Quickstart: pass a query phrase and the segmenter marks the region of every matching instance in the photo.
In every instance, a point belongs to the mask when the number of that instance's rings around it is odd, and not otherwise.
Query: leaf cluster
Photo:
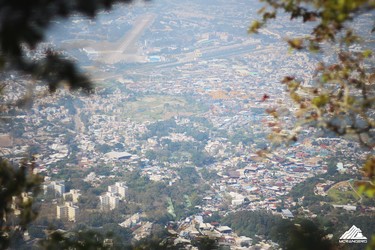
[[[27,56],[27,52],[36,50],[39,44],[44,40],[46,31],[50,26],[52,21],[68,17],[75,14],[85,15],[91,18],[95,17],[100,10],[110,10],[115,3],[130,3],[134,1],[130,0],[98,0],[94,1],[80,0],[38,0],[34,1],[12,0],[5,0],[0,3],[1,18],[0,19],[0,69],[5,70],[15,69],[23,74],[32,75],[35,79],[42,80],[47,83],[50,91],[55,91],[63,82],[73,89],[81,89],[88,91],[92,91],[92,84],[89,78],[78,70],[74,62],[65,58],[59,53],[51,49],[45,49],[42,57],[38,59],[32,59]]]
[[[375,196],[375,168],[373,150],[375,146],[375,74],[373,66],[373,48],[366,49],[365,38],[357,35],[353,29],[353,25],[357,18],[366,14],[371,14],[375,8],[375,0],[316,0],[312,1],[300,0],[263,0],[265,6],[258,11],[262,19],[253,22],[249,29],[249,33],[258,33],[271,19],[276,19],[280,11],[285,13],[292,19],[298,19],[310,23],[313,28],[310,34],[304,37],[286,39],[291,49],[316,53],[320,56],[331,56],[330,64],[326,60],[317,64],[315,72],[311,79],[300,79],[296,75],[285,76],[282,81],[294,106],[289,112],[281,111],[276,108],[269,108],[266,112],[276,120],[271,124],[272,132],[269,137],[275,144],[296,141],[303,130],[307,129],[311,131],[319,129],[329,136],[343,136],[350,139],[356,138],[368,152],[368,158],[362,169],[365,177],[364,181],[358,183],[359,192],[365,194],[370,198]],[[283,120],[285,116],[292,117],[293,124],[285,125]],[[375,32],[375,22],[364,28],[369,28],[369,32]],[[353,50],[353,45],[365,48]]]
[[[22,162],[20,166],[14,166],[4,159],[0,158],[0,249],[7,249],[11,243],[12,239],[15,238],[23,232],[27,227],[27,225],[35,219],[38,213],[33,206],[33,197],[36,197],[40,190],[40,186],[42,182],[42,177],[33,173],[33,169],[35,168],[35,164],[33,161],[28,163],[26,161]]]
[[[312,1],[302,0],[261,0],[261,2],[265,2],[265,6],[257,12],[263,17],[259,20],[253,21],[248,31],[250,33],[257,33],[261,28],[265,27],[269,20],[276,19],[279,12],[285,12],[289,15],[291,20],[296,19],[302,19],[303,22],[311,22],[316,24],[310,36],[303,39],[290,39],[288,42],[290,46],[296,49],[300,49],[307,48],[313,51],[321,49],[319,43],[327,41],[332,42],[337,42],[337,38],[339,33],[345,30],[345,34],[341,41],[351,44],[359,38],[355,36],[351,30],[346,27],[347,23],[352,21],[361,14],[371,12],[375,7],[375,1],[371,0],[331,0],[327,1],[323,0],[316,0]],[[375,28],[375,22],[373,26]]]
[[[271,234],[276,226],[282,221],[281,217],[272,214],[264,211],[237,211],[239,212],[232,213],[224,217],[221,221],[222,224],[227,225],[237,232],[238,235],[242,235],[250,237],[255,237],[255,235],[262,235],[266,237],[266,239],[270,239]]]

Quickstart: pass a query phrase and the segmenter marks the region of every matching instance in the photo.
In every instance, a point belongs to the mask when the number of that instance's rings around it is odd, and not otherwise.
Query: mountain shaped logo
[[[340,237],[339,242],[342,243],[367,243],[367,237],[365,237],[362,233],[361,229],[354,225]]]

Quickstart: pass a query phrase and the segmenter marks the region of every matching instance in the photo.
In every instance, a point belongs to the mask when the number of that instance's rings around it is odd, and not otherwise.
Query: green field
[[[191,202],[188,196],[186,195],[184,195],[185,203],[186,208],[188,208],[192,206]]]
[[[170,197],[168,197],[167,200],[168,204],[168,208],[167,209],[168,213],[172,215],[174,219],[175,217],[176,219],[176,215],[174,209],[173,203]]]
[[[348,183],[345,187],[347,187],[347,190],[343,191],[339,189],[341,188],[336,187],[332,187],[328,192],[328,198],[329,196],[332,200],[332,204],[342,205],[351,204],[358,201],[360,198],[352,189],[349,185]]]
[[[168,119],[174,116],[179,115],[186,116],[198,114],[204,112],[204,111],[200,104],[189,102],[183,97],[179,97],[156,95],[152,95],[154,96],[137,97],[136,101],[126,102],[122,107],[122,114],[124,118],[130,118],[139,121],[150,121],[163,120]]]

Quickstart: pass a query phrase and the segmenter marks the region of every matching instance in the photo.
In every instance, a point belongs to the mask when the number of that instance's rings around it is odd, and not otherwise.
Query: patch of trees
[[[81,224],[85,225],[90,228],[100,228],[107,224],[116,223],[122,222],[123,218],[122,214],[115,210],[112,210],[105,213],[104,213],[100,211],[92,212],[87,212],[81,213],[79,220]]]
[[[339,182],[351,179],[359,178],[359,175],[343,174],[339,174],[331,175],[331,173],[323,174],[308,178],[304,181],[300,183],[293,187],[289,194],[295,201],[303,196],[304,196],[303,206],[307,206],[316,204],[320,201],[330,201],[330,198],[328,197],[319,196],[314,194],[314,187],[323,180],[330,180],[335,182]]]
[[[272,231],[271,236],[272,240],[277,242],[281,248],[285,249],[298,250],[302,249],[309,250],[321,249],[322,250],[328,250],[333,248],[333,245],[331,241],[324,237],[328,234],[319,227],[320,226],[312,221],[305,219],[294,221],[285,220],[281,220]]]
[[[169,133],[175,130],[178,126],[173,118],[168,120],[155,122],[147,126],[147,129],[150,131],[143,135],[143,138],[146,139],[150,138],[154,136],[161,137],[169,135]]]
[[[236,132],[229,137],[229,140],[235,145],[236,145],[241,142],[245,145],[249,145],[253,143],[254,141],[254,135],[242,129],[238,129],[240,130],[236,130]]]
[[[215,181],[219,179],[220,177],[217,173],[217,171],[215,170],[210,170],[206,168],[202,168],[200,171],[201,175],[204,180],[208,180]]]
[[[187,141],[172,141],[169,139],[163,139],[161,142],[162,147],[158,148],[154,150],[150,150],[146,151],[145,156],[150,160],[157,160],[160,162],[185,162],[189,160],[192,161],[195,166],[202,167],[206,165],[212,164],[214,162],[214,158],[206,153],[204,149],[203,144],[199,142]]]
[[[280,216],[276,216],[266,211],[241,211],[232,213],[221,219],[221,223],[230,227],[239,235],[242,235],[254,238],[256,234],[257,235],[263,235],[267,239],[271,239],[271,234],[275,229],[278,224],[283,220]]]
[[[222,224],[227,225],[233,229],[237,234],[247,236],[255,239],[260,236],[278,243],[282,249],[312,249],[332,249],[332,242],[326,239],[327,231],[323,230],[321,225],[318,223],[310,220],[298,218],[292,221],[290,220],[282,219],[281,216],[275,215],[265,211],[241,211],[232,213],[221,219]]]
[[[191,154],[191,161],[198,167],[202,167],[206,165],[210,165],[210,164],[214,163],[215,159],[211,156],[209,156],[206,152],[200,151],[196,150],[198,151],[192,151]]]
[[[166,223],[171,220],[183,218],[196,212],[194,206],[200,203],[202,197],[198,195],[203,193],[205,186],[201,181],[199,175],[193,167],[185,167],[178,170],[181,178],[171,186],[167,186],[164,182],[155,182],[150,180],[138,171],[129,174],[126,179],[129,188],[128,193],[127,203],[132,204],[137,204],[137,207],[142,211],[146,213],[150,220],[159,223]],[[173,218],[167,211],[168,204],[167,200],[169,197],[172,201],[177,218]]]
[[[197,172],[194,167],[184,167],[182,168],[177,170],[178,174],[178,175],[181,179],[182,184],[190,185],[194,184],[198,184],[200,178]]]
[[[143,139],[147,139],[155,136],[160,138],[161,137],[167,136],[171,133],[182,133],[188,136],[193,137],[196,141],[201,142],[206,142],[209,138],[208,132],[206,130],[208,123],[206,120],[202,120],[202,126],[205,130],[200,129],[194,126],[190,123],[187,125],[178,125],[174,119],[168,119],[170,120],[159,121],[151,124],[147,126],[149,131],[142,136]],[[197,119],[197,121],[201,121],[201,119]]]

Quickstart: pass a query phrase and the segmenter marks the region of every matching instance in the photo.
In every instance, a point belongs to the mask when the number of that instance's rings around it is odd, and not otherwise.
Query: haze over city
[[[279,221],[292,221],[303,218],[319,222],[330,239],[336,242],[354,223],[369,240],[375,232],[373,226],[375,205],[374,200],[358,193],[355,183],[362,179],[360,171],[369,152],[355,139],[336,136],[313,127],[302,128],[297,140],[275,148],[267,135],[284,127],[292,127],[297,119],[291,114],[297,109],[281,81],[286,76],[295,76],[303,80],[304,86],[312,87],[317,63],[321,61],[328,63],[335,60],[335,51],[328,49],[321,54],[289,49],[286,40],[295,37],[303,37],[311,32],[312,24],[292,20],[284,13],[280,13],[276,22],[271,22],[257,34],[249,34],[248,29],[252,20],[259,19],[257,12],[263,5],[257,1],[175,1],[157,0],[129,5],[116,4],[111,11],[102,11],[93,19],[79,15],[53,21],[44,41],[37,49],[28,52],[31,59],[42,58],[49,49],[73,61],[94,83],[94,93],[88,95],[62,88],[51,94],[46,94],[47,88],[34,79],[12,71],[1,74],[6,87],[2,96],[2,103],[16,102],[29,94],[35,97],[25,107],[9,106],[1,114],[0,155],[16,165],[25,158],[32,159],[36,166],[34,172],[44,176],[42,190],[37,199],[39,215],[23,236],[26,249],[36,244],[37,239],[44,238],[51,227],[66,231],[88,229],[113,232],[119,237],[105,242],[111,248],[119,242],[134,242],[158,236],[186,249],[193,249],[195,239],[202,237],[213,239],[223,249],[277,249],[281,246],[272,230]],[[373,33],[365,33],[375,16],[371,13],[358,18],[353,26],[365,39],[364,44],[373,48],[374,41]],[[274,109],[281,110],[284,115],[275,126]],[[358,43],[348,49],[353,52],[363,51],[362,44]],[[36,88],[31,92],[30,83]]]

